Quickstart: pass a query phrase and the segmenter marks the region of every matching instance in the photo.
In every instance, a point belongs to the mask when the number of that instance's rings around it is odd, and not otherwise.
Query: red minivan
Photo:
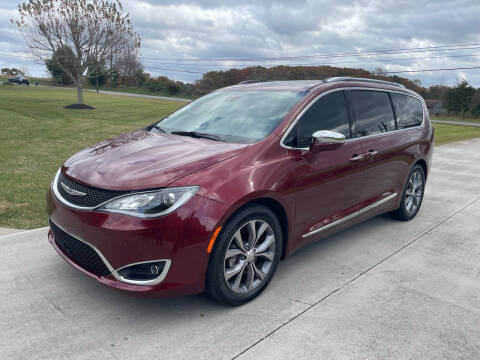
[[[379,214],[389,212],[399,220],[411,220],[420,209],[433,151],[433,131],[425,104],[420,96],[396,83],[360,78],[331,78],[326,80],[298,81],[248,82],[218,90],[190,103],[158,122],[143,129],[101,142],[74,155],[64,163],[55,176],[47,199],[50,228],[49,241],[64,259],[79,270],[114,288],[136,293],[149,293],[167,296],[192,294],[204,291],[217,300],[234,305],[242,304],[258,295],[272,279],[279,261],[301,247]]]

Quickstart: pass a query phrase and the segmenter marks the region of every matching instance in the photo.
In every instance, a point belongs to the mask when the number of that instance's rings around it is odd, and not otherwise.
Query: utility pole
[[[99,74],[99,65],[97,60],[96,80],[96,91],[98,95],[99,91],[99,78],[98,80]]]

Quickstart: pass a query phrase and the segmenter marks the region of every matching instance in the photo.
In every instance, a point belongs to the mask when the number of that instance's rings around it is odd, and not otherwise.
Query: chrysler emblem
[[[60,184],[65,191],[69,194],[75,196],[86,196],[86,193],[75,190],[68,186],[62,182],[60,182]]]

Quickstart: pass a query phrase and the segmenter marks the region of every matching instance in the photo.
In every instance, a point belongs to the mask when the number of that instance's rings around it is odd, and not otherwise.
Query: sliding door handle
[[[351,158],[350,161],[353,162],[357,162],[365,159],[365,154],[361,154],[361,155],[354,154]]]

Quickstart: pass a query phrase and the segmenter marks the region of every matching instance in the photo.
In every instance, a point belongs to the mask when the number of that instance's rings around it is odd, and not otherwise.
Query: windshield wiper
[[[179,135],[184,136],[189,136],[195,138],[204,138],[212,140],[217,141],[227,142],[227,140],[217,135],[209,134],[193,131],[172,131],[171,134]]]
[[[154,128],[159,131],[163,133],[165,133],[167,132],[158,125],[155,125]]]

